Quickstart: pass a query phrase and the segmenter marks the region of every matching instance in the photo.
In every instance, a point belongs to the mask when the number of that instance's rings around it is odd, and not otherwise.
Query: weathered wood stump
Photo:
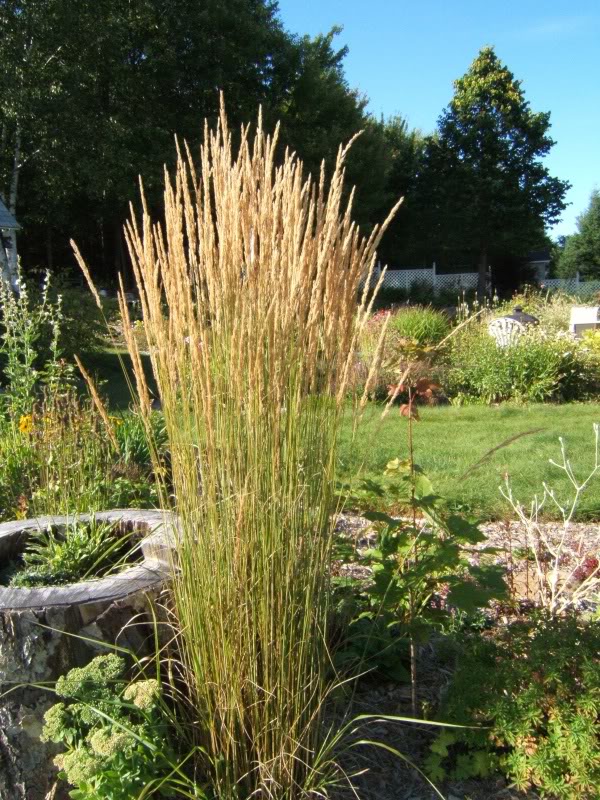
[[[0,587],[0,800],[44,800],[54,786],[56,771],[52,763],[57,748],[40,741],[44,712],[57,701],[52,692],[42,688],[41,684],[52,686],[58,677],[74,667],[86,665],[98,652],[108,652],[102,643],[118,644],[140,655],[153,650],[151,619],[148,613],[151,600],[158,595],[168,576],[168,552],[174,539],[174,519],[160,511],[116,510],[95,514],[96,520],[117,523],[125,530],[139,531],[141,542],[141,561],[112,576],[65,586],[32,589]],[[67,517],[47,517],[0,524],[0,564],[22,552],[29,532],[40,527],[66,525]],[[89,514],[77,517],[82,522],[89,520]],[[56,800],[67,795],[56,792]]]

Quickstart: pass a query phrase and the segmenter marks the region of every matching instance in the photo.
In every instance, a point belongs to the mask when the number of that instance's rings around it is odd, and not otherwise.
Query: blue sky
[[[370,97],[369,109],[376,115],[402,114],[412,126],[431,133],[439,115],[453,95],[452,81],[465,73],[481,46],[494,44],[497,54],[521,82],[533,111],[551,111],[551,135],[557,143],[545,160],[552,173],[574,184],[566,199],[570,202],[560,223],[549,232],[553,237],[574,232],[576,217],[586,208],[592,190],[600,187],[600,0],[476,0],[356,0],[278,0],[284,27],[299,34],[326,32],[335,24],[344,26],[337,42],[350,48],[344,65],[349,84]]]

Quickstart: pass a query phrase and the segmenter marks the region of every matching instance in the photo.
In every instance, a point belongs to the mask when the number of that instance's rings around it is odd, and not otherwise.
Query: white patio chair
[[[495,338],[496,344],[500,347],[506,347],[516,342],[525,330],[525,325],[518,321],[509,317],[499,317],[488,324],[488,331],[491,336]]]

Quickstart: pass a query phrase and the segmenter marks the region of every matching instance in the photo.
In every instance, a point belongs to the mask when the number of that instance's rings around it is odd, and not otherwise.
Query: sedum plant
[[[318,755],[322,741],[321,712],[327,692],[329,567],[333,537],[335,441],[359,337],[368,317],[367,290],[383,226],[364,239],[351,219],[351,200],[343,200],[345,148],[341,149],[329,183],[323,168],[317,184],[304,176],[301,162],[290,152],[276,165],[277,136],[244,127],[236,150],[223,109],[216,130],[206,128],[197,171],[187,150],[180,152],[175,176],[166,179],[164,223],[153,222],[145,203],[142,220],[132,219],[126,229],[152,365],[164,413],[181,534],[172,592],[179,632],[180,658],[193,712],[197,743],[206,754],[202,763],[216,797],[229,800],[259,796],[289,800],[307,796],[325,781]],[[150,420],[151,402],[124,295],[121,291],[123,330],[134,367],[142,417]]]
[[[129,683],[125,679],[126,661],[115,653],[95,657],[86,667],[72,669],[57,681],[55,691],[61,701],[46,711],[42,739],[63,745],[66,749],[54,759],[60,776],[73,787],[68,795],[75,800],[131,800],[135,798],[160,796],[198,798],[206,797],[200,788],[196,788],[184,772],[175,747],[175,728],[163,696],[161,683],[156,678],[142,679]]]

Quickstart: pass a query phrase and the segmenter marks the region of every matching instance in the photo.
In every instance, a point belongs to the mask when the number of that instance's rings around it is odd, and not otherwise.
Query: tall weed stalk
[[[341,148],[329,184],[322,169],[318,184],[304,177],[301,162],[290,152],[276,165],[277,137],[244,126],[237,152],[223,109],[215,131],[206,128],[197,171],[188,150],[180,151],[175,176],[165,178],[164,224],[153,222],[145,204],[141,221],[133,216],[126,229],[153,369],[163,408],[172,461],[174,493],[181,527],[172,597],[180,630],[181,656],[197,723],[197,743],[207,753],[206,765],[216,796],[223,798],[271,797],[281,799],[305,797],[323,778],[318,769],[321,708],[326,695],[328,655],[326,648],[336,435],[358,339],[371,310],[361,286],[369,284],[378,242],[392,215],[365,240],[357,230],[343,192],[345,149]],[[143,416],[150,420],[151,402],[123,291],[121,310]]]

